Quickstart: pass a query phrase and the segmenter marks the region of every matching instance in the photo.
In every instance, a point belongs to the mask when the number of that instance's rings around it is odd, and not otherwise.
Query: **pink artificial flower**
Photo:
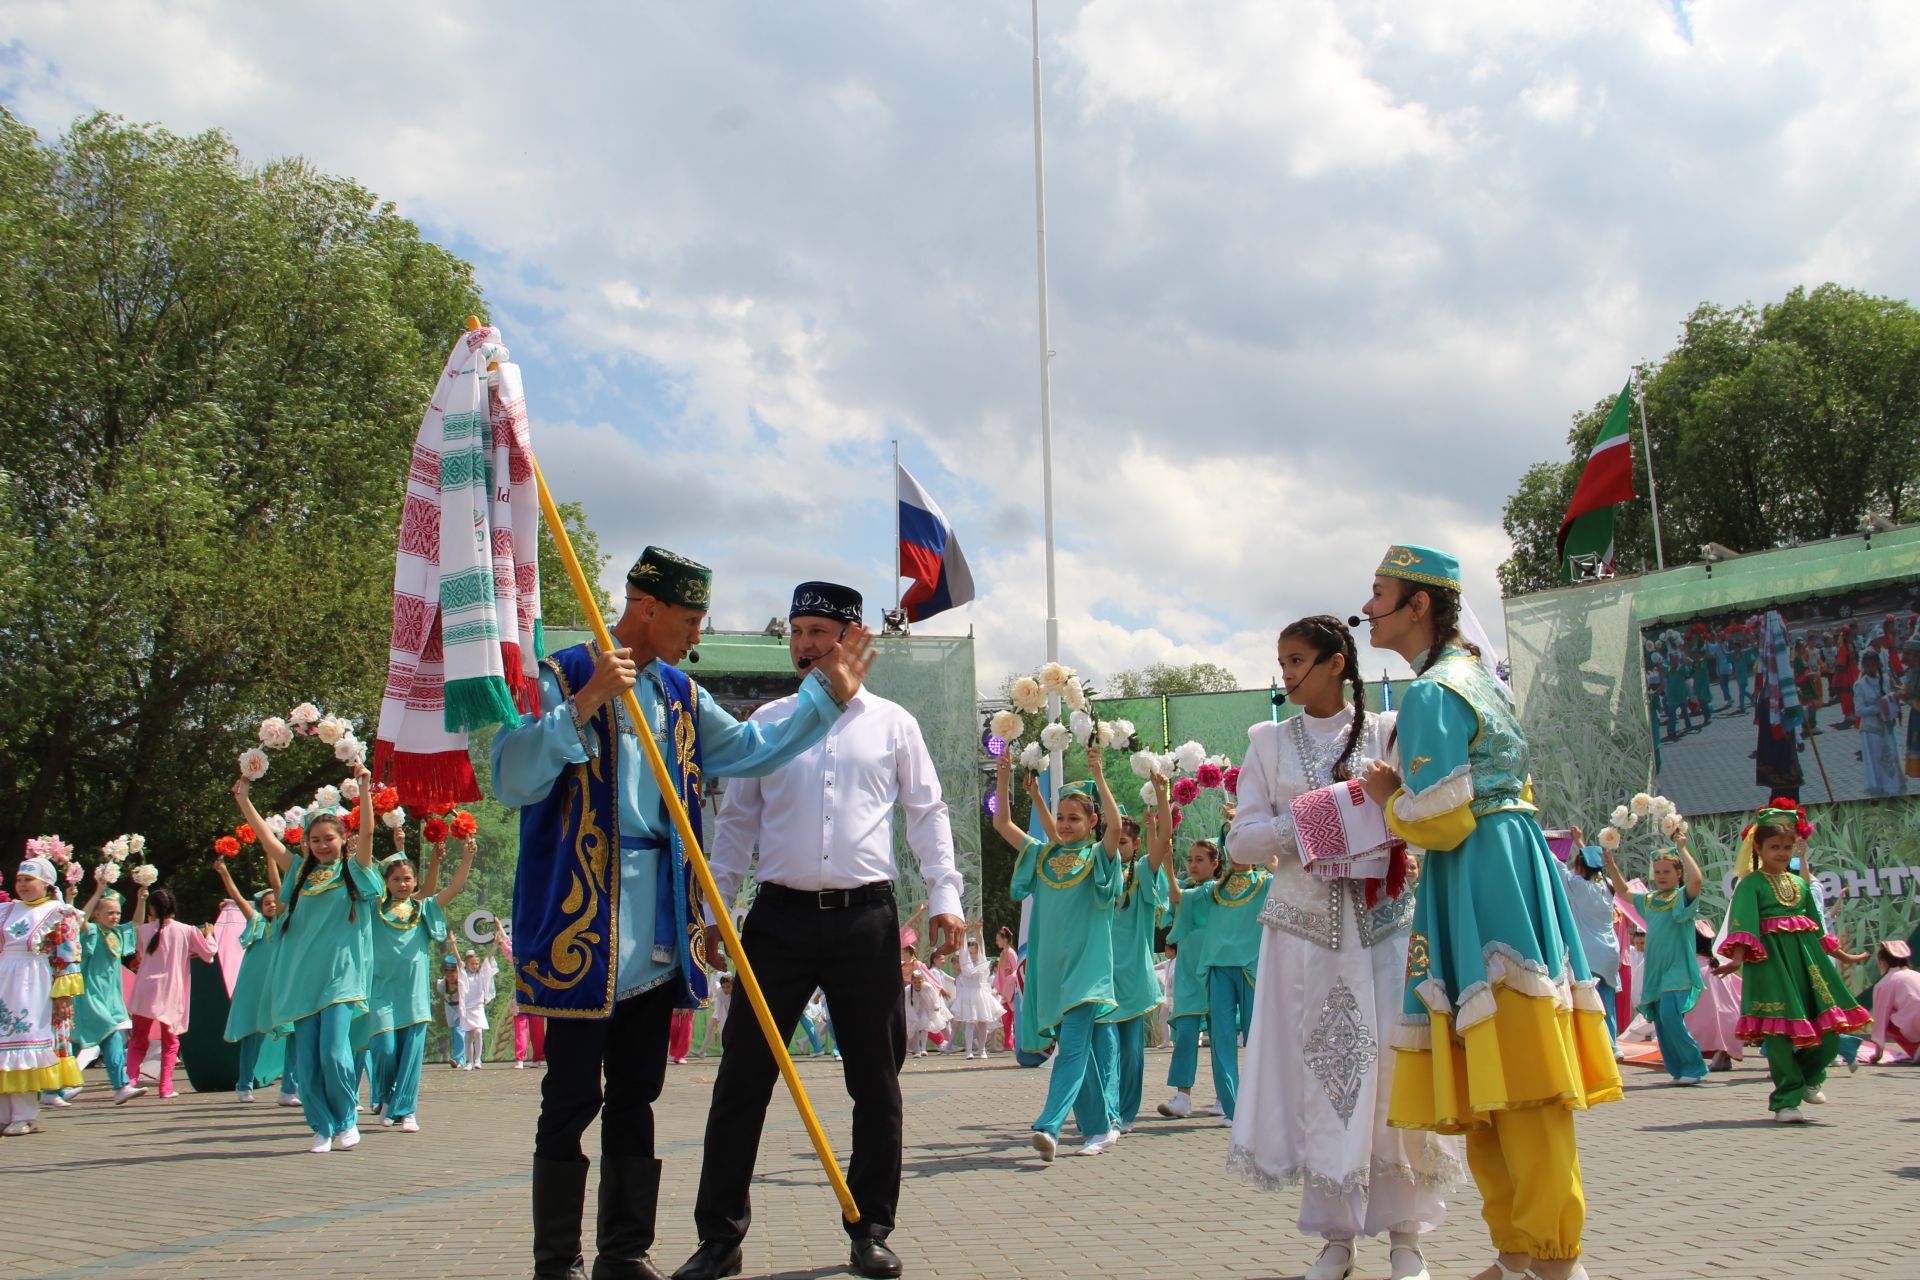
[[[1171,806],[1171,814],[1172,826],[1176,828],[1182,823],[1184,815],[1182,809],[1178,804]]]
[[[1223,774],[1223,782],[1224,788],[1228,793],[1237,797],[1237,785],[1241,772],[1240,767],[1234,766],[1225,770]]]
[[[1217,764],[1207,763],[1201,765],[1196,771],[1195,777],[1199,787],[1207,789],[1216,789],[1222,785],[1224,778],[1224,772]]]
[[[1172,790],[1172,797],[1177,804],[1184,805],[1192,804],[1198,797],[1201,785],[1193,778],[1184,777],[1174,782]]]

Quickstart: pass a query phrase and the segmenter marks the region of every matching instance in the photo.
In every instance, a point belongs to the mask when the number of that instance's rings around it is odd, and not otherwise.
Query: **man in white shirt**
[[[908,840],[930,894],[931,931],[942,944],[958,947],[963,941],[962,880],[956,869],[947,807],[919,726],[900,705],[863,690],[821,742],[765,778],[735,780],[726,792],[711,849],[711,866],[723,898],[731,900],[758,856],[758,890],[741,937],[777,1028],[789,1043],[816,986],[830,1005],[854,1114],[848,1182],[862,1217],[850,1225],[853,1271],[872,1278],[901,1275],[900,1261],[884,1243],[894,1226],[901,1174],[902,1123],[898,1076],[906,1051],[892,817],[896,801],[906,811]],[[695,1216],[700,1245],[674,1280],[713,1280],[739,1272],[742,1242],[751,1220],[749,1186],[777,1068],[755,1021],[737,1017],[728,1022],[709,1115]],[[790,612],[790,656],[803,675],[861,620],[862,597],[847,586],[811,581],[796,588]],[[752,719],[778,719],[787,713],[788,698],[762,707]],[[707,954],[717,955],[717,930],[708,923]]]

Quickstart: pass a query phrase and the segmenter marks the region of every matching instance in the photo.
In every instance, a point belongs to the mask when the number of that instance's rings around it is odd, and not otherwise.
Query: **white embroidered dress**
[[[1304,792],[1330,784],[1352,722],[1351,708],[1327,719],[1305,716],[1253,726],[1238,783],[1238,807],[1227,845],[1235,862],[1255,863],[1278,857],[1266,910],[1253,1009],[1228,1168],[1271,1191],[1302,1184],[1300,1231],[1330,1239],[1434,1229],[1444,1218],[1443,1188],[1463,1175],[1457,1139],[1387,1127],[1393,1061],[1383,1029],[1393,1026],[1402,1006],[1413,892],[1366,907],[1363,881],[1317,876],[1302,867],[1289,802]],[[1350,772],[1357,778],[1368,759],[1389,758],[1390,714],[1368,715]]]

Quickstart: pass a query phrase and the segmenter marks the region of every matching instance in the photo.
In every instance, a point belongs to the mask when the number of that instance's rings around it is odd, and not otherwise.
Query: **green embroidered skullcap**
[[[648,546],[627,576],[628,583],[635,589],[669,604],[705,610],[709,608],[712,572],[709,568],[659,547]]]
[[[1396,578],[1420,585],[1462,591],[1462,586],[1459,562],[1454,556],[1434,549],[1411,544],[1397,544],[1389,548],[1376,572],[1377,576]]]

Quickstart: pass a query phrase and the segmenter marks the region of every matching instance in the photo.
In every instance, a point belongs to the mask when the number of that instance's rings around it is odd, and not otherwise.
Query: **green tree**
[[[544,519],[540,526],[537,551],[543,625],[547,628],[586,630],[590,625],[581,612],[577,595],[567,574],[556,542]],[[602,552],[597,536],[586,523],[583,505],[577,501],[556,504],[572,548],[609,624],[616,620],[618,612],[599,583],[609,557]]]
[[[1799,288],[1764,308],[1702,304],[1685,321],[1675,350],[1640,372],[1659,493],[1662,538],[1668,564],[1690,563],[1708,541],[1747,551],[1852,533],[1869,513],[1910,521],[1920,513],[1920,315],[1908,303],[1827,284],[1811,291]],[[1594,407],[1575,415],[1568,437],[1570,460],[1530,466],[1506,504],[1503,522],[1515,549],[1499,572],[1507,595],[1559,585],[1555,539],[1567,502],[1616,392],[1609,391]],[[1644,497],[1616,509],[1616,556],[1623,572],[1655,565],[1650,504]],[[1637,493],[1648,495],[1646,447],[1636,429],[1633,445]]]
[[[296,159],[249,167],[220,132],[186,137],[96,114],[49,143],[0,110],[0,363],[8,384],[0,405],[0,599],[11,659],[0,671],[0,847],[17,855],[26,836],[54,828],[88,852],[119,831],[144,831],[150,855],[175,887],[208,892],[207,843],[236,820],[226,789],[254,722],[306,698],[356,719],[369,738],[384,674],[395,539],[407,465],[422,406],[465,314],[484,310],[470,270],[365,190]],[[331,759],[304,768],[291,752],[255,790],[264,812],[299,801],[341,772]]]
[[[1111,677],[1104,696],[1120,698],[1159,697],[1195,693],[1228,692],[1240,687],[1233,673],[1214,663],[1197,662],[1189,664],[1154,663],[1142,668],[1121,671]]]

